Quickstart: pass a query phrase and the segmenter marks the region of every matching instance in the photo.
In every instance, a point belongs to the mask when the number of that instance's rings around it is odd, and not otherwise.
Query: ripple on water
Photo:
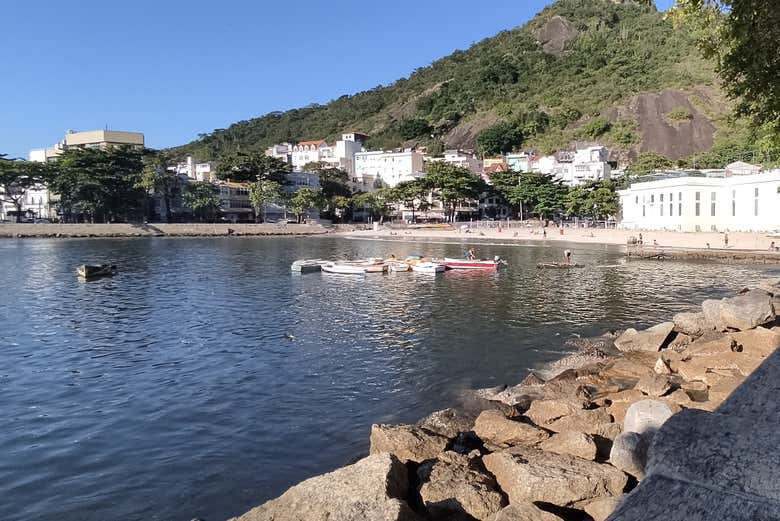
[[[243,239],[41,240],[0,242],[0,264],[8,297],[0,303],[0,413],[5,420],[0,436],[0,510],[6,518],[77,520],[227,518],[283,491],[288,485],[347,462],[365,451],[371,422],[410,422],[453,401],[461,388],[519,381],[528,370],[562,356],[568,336],[595,334],[609,328],[650,323],[739,287],[765,268],[700,264],[627,262],[611,251],[576,248],[577,261],[595,268],[572,271],[536,270],[535,263],[560,257],[562,246],[477,246],[485,256],[499,254],[510,261],[510,268],[497,273],[451,272],[437,278],[411,273],[369,277],[291,276],[288,266],[293,259],[362,257],[419,252],[439,256],[459,256],[467,246],[326,239]],[[111,262],[121,267],[117,277],[84,283],[74,277],[74,267],[86,261]]]

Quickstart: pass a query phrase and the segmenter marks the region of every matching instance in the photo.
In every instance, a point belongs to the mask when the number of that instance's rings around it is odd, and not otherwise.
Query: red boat
[[[498,266],[504,262],[500,259],[488,260],[476,260],[462,259],[446,258],[441,261],[436,261],[437,263],[445,265],[447,269],[497,269]]]

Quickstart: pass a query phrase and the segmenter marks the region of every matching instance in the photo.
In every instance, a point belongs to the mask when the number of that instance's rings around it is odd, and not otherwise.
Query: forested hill
[[[717,86],[712,65],[701,58],[686,31],[675,30],[650,1],[610,0],[561,0],[543,10],[525,26],[506,31],[439,60],[386,87],[379,87],[318,105],[270,114],[241,122],[202,136],[199,140],[172,150],[177,156],[192,155],[200,159],[212,159],[233,148],[262,149],[274,143],[318,139],[332,140],[345,131],[358,131],[370,134],[369,148],[425,145],[433,154],[452,147],[478,149],[487,154],[514,149],[535,147],[544,152],[565,148],[576,142],[597,141],[610,145],[618,157],[634,156],[638,151],[654,151],[676,160],[712,148],[717,128],[729,124],[724,116],[729,108]]]

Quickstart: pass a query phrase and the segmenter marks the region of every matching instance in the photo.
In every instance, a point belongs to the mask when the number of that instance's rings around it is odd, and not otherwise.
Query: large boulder
[[[434,520],[455,520],[472,521],[473,519],[488,520],[506,504],[495,480],[480,468],[477,461],[453,452],[444,452],[437,461],[424,463],[418,471],[421,484],[419,491],[424,504]]]
[[[531,448],[518,446],[505,451],[492,453],[483,458],[485,466],[496,478],[501,488],[507,495],[511,504],[523,502],[541,502],[561,506],[568,506],[578,502],[599,497],[612,496],[621,494],[627,482],[627,476],[621,471],[609,465],[596,463],[572,456],[555,454]]]
[[[678,313],[673,316],[675,331],[694,337],[698,337],[702,335],[707,331],[713,329],[713,324],[709,323],[703,312],[681,312],[683,313]]]
[[[404,500],[408,489],[408,479],[406,467],[396,458],[389,454],[375,454],[361,460],[354,464],[323,475],[308,479],[289,489],[281,496],[249,511],[232,521],[331,521],[337,519],[341,521],[362,521],[367,519],[387,521],[413,521],[418,519]]]
[[[578,31],[575,25],[562,16],[555,15],[536,31],[535,35],[544,52],[550,54],[559,55],[563,53],[567,45],[578,36]]]
[[[537,425],[544,426],[562,417],[570,415],[582,410],[585,405],[582,400],[571,398],[560,398],[562,399],[539,400],[534,401],[529,408],[524,414],[527,417]]]
[[[665,322],[642,331],[638,331],[632,328],[626,330],[619,338],[615,340],[615,346],[622,352],[643,351],[656,352],[660,350],[674,329],[675,325],[674,322]]]
[[[639,434],[656,431],[674,414],[669,405],[661,401],[655,400],[642,400],[631,405],[628,409],[624,420],[623,429],[624,432],[633,432]]]
[[[669,378],[665,376],[655,375],[649,375],[640,379],[635,386],[635,389],[643,393],[652,397],[659,397],[665,395],[671,390],[672,386]]]
[[[701,305],[707,321],[713,323],[718,329],[725,330],[729,329],[746,330],[769,323],[775,319],[775,312],[772,301],[772,296],[764,290],[750,290],[732,298],[725,298],[720,301],[707,300]]]
[[[449,408],[432,413],[418,422],[418,426],[431,432],[450,438],[455,438],[459,433],[472,431],[474,422],[467,414],[457,409]]]
[[[545,431],[535,426],[506,418],[500,411],[490,410],[481,412],[474,425],[474,431],[478,437],[484,441],[488,441],[496,445],[502,446],[521,445],[534,445],[548,438],[549,434]]]
[[[740,346],[745,353],[752,356],[756,356],[767,357],[775,351],[780,345],[780,332],[773,329],[768,329],[761,326],[751,330],[738,332],[729,335],[739,347]]]
[[[571,415],[560,418],[545,426],[545,428],[556,433],[573,431],[585,433],[611,439],[620,432],[620,426],[614,423],[611,414],[604,408],[599,408],[595,409],[585,410],[578,411]]]
[[[611,497],[599,498],[584,504],[577,506],[586,512],[595,521],[605,521],[616,509],[624,497],[625,496],[617,496]]]
[[[644,478],[644,470],[647,462],[648,442],[651,437],[649,434],[644,436],[634,432],[624,432],[615,438],[610,454],[609,462],[615,467],[635,477],[640,480]]]
[[[514,503],[503,509],[494,516],[490,521],[563,521],[560,517],[540,509],[530,502],[523,502],[521,503]]]
[[[438,454],[444,450],[448,443],[449,439],[416,426],[408,425],[391,425],[375,424],[371,426],[370,443],[370,454],[385,453],[393,454],[402,462],[412,461],[420,463],[426,460],[435,458]]]
[[[558,454],[567,454],[591,461],[595,460],[597,453],[597,448],[592,435],[586,433],[573,431],[568,431],[555,434],[551,437],[540,444],[539,449]]]

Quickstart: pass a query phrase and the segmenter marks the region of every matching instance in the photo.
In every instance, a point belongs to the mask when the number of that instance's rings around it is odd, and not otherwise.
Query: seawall
[[[67,238],[90,237],[168,237],[251,236],[280,236],[319,235],[329,233],[328,229],[320,225],[306,224],[255,224],[207,223],[165,224],[161,223],[139,224],[126,223],[104,224],[25,224],[5,223],[0,226],[0,238]]]
[[[702,260],[744,264],[748,263],[763,264],[780,264],[780,254],[776,251],[730,249],[716,248],[690,248],[655,246],[645,245],[641,246],[630,245],[625,248],[628,259],[660,260]]]

